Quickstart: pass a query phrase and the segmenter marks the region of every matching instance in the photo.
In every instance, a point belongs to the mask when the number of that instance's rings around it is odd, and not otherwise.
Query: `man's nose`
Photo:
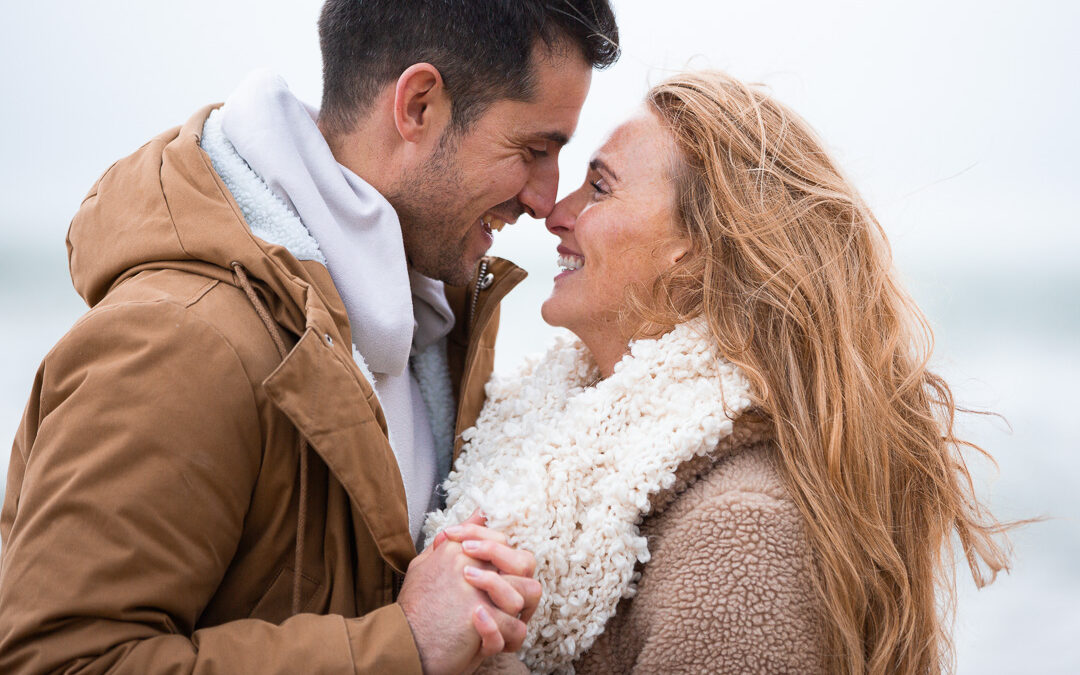
[[[553,156],[537,162],[528,180],[519,195],[519,200],[526,210],[533,218],[540,219],[547,218],[554,208],[557,194],[559,173],[557,159]]]

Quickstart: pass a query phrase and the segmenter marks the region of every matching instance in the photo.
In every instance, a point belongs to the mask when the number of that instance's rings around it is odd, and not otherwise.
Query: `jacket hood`
[[[138,272],[155,269],[184,269],[234,284],[233,262],[241,263],[249,274],[268,286],[271,307],[276,319],[299,334],[304,330],[312,277],[318,265],[300,263],[283,248],[262,242],[251,233],[238,207],[200,145],[203,125],[216,104],[202,108],[183,125],[160,134],[132,154],[114,163],[91,189],[71,223],[67,238],[70,272],[75,289],[92,308],[114,287]],[[346,317],[332,317],[341,331],[348,333]],[[337,308],[342,303],[322,303]]]
[[[283,247],[263,242],[252,234],[241,211],[200,144],[204,123],[216,106],[203,107],[185,125],[165,132],[108,169],[91,190],[73,220],[68,233],[69,263],[74,287],[92,308],[102,301],[112,288],[139,273],[154,270],[178,270],[236,286],[242,285],[234,263],[239,263],[276,324],[300,338],[262,385],[274,405],[287,415],[349,493],[385,560],[401,573],[415,552],[409,529],[404,490],[386,434],[386,421],[369,382],[361,374],[347,347],[352,341],[346,312],[327,269],[316,261],[299,261]],[[378,426],[381,442],[358,454],[354,435],[366,420]],[[325,392],[344,392],[354,404],[326,405]]]

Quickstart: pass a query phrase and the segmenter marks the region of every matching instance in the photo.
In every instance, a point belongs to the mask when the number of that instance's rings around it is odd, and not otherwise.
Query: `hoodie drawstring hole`
[[[328,346],[333,346],[333,340],[332,336],[328,333],[327,332],[324,336],[326,342]]]

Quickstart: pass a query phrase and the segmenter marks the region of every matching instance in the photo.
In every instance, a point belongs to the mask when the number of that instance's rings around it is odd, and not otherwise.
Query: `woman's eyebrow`
[[[614,181],[618,181],[619,179],[617,175],[606,162],[599,158],[593,158],[589,164],[589,168],[594,171],[601,170],[609,175]]]

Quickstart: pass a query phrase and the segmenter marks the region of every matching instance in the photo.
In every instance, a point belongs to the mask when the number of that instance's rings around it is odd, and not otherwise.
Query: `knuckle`
[[[538,580],[532,579],[528,579],[527,588],[529,594],[537,599],[541,597],[543,593],[543,586]]]
[[[535,566],[535,563],[530,553],[523,556],[519,554],[514,562],[516,576],[531,577]]]
[[[534,604],[538,601],[542,594],[542,588],[539,582],[531,579],[526,579],[521,584],[520,592],[527,602],[527,604],[530,602]]]
[[[488,643],[487,656],[491,656],[502,652],[506,644],[501,634],[498,630],[495,630]]]
[[[508,634],[506,642],[511,651],[516,651],[520,648],[526,637],[527,633],[527,628],[524,622],[515,619],[508,629]]]

